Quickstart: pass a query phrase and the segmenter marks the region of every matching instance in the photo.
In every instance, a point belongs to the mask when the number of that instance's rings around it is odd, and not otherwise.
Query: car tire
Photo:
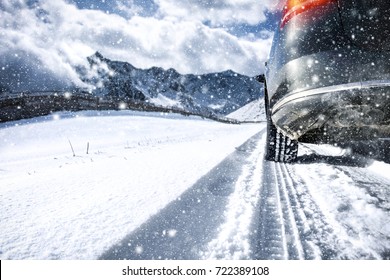
[[[296,160],[298,153],[298,141],[289,138],[281,133],[274,124],[270,115],[270,107],[268,101],[268,94],[267,89],[266,82],[264,82],[264,90],[265,104],[267,123],[267,134],[265,155],[265,159],[269,161],[282,162],[293,162]]]
[[[267,118],[267,137],[266,144],[265,159],[269,161],[282,162],[293,162],[296,160],[298,152],[298,141],[292,140],[288,137],[283,135],[275,126],[270,118]]]

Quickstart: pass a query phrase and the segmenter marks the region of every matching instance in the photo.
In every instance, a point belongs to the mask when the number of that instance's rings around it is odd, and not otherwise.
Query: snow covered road
[[[1,223],[0,259],[294,259],[390,259],[390,165],[350,155],[337,148],[326,146],[300,145],[299,163],[283,164],[263,161],[265,137],[265,124],[227,125],[191,117],[172,115],[115,112],[103,113],[86,112],[78,115],[67,113],[37,119],[0,125],[0,219]],[[75,152],[73,157],[69,140]]]
[[[265,259],[388,259],[390,251],[390,208],[388,208],[390,181],[384,178],[374,176],[364,167],[349,166],[354,160],[348,157],[344,157],[346,167],[341,163],[334,165],[325,161],[320,164],[321,158],[316,155],[317,159],[314,163],[288,164],[282,164],[265,161],[263,186],[259,209],[259,231],[256,240],[258,249],[254,258]],[[357,174],[371,179],[364,181],[354,180],[356,176],[350,174]],[[311,157],[306,154],[300,157],[302,162]],[[367,190],[364,184],[368,184],[371,188],[371,192]],[[387,197],[379,201],[378,197]],[[381,183],[377,184],[378,179]],[[325,158],[333,159],[327,156]]]

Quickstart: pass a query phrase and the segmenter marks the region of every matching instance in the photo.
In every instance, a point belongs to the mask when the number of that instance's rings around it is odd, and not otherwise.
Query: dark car
[[[286,162],[294,161],[297,156],[298,142],[342,144],[358,141],[374,140],[390,137],[390,0],[286,0],[279,25],[275,33],[269,60],[266,66],[265,76],[262,80],[265,84],[265,102],[268,125],[266,159],[275,161]]]

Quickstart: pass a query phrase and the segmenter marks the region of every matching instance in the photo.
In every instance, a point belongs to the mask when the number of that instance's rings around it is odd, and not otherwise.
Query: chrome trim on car
[[[367,81],[351,83],[325,87],[302,91],[296,91],[291,93],[285,98],[275,104],[272,109],[272,114],[278,110],[283,106],[288,103],[294,100],[311,96],[316,95],[328,93],[345,91],[354,90],[358,90],[365,89],[383,87],[390,87],[390,80],[376,80],[372,81]]]

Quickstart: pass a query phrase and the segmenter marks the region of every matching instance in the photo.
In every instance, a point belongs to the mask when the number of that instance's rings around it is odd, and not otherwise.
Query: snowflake
[[[142,246],[138,246],[135,248],[135,252],[138,254],[142,254],[143,252],[143,247]]]

